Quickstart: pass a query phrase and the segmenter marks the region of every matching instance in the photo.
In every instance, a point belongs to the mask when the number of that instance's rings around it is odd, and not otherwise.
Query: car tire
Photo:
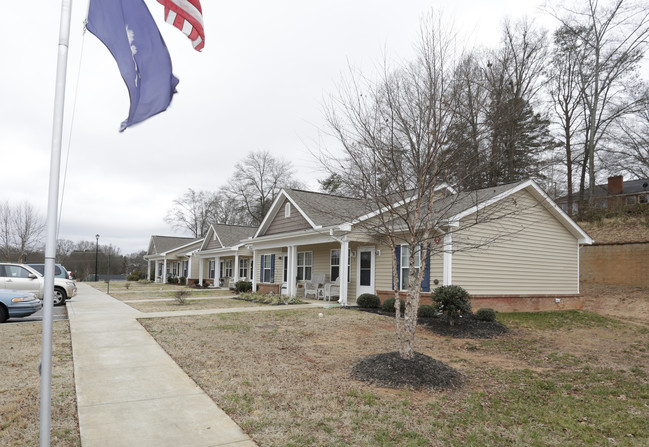
[[[8,312],[4,305],[0,305],[0,323],[4,323],[8,318]]]
[[[56,306],[64,305],[67,298],[65,290],[61,288],[56,288],[54,289],[53,300],[53,305]]]

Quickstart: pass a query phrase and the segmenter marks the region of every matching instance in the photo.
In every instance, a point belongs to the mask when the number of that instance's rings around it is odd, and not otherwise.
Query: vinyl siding
[[[482,215],[488,215],[491,210],[496,215],[506,215],[498,219],[481,223],[453,234],[454,250],[463,249],[468,251],[453,252],[453,262],[452,283],[466,288],[472,294],[571,294],[578,293],[578,242],[574,236],[526,191],[521,191],[512,197],[504,199],[497,209],[485,210]],[[484,247],[468,250],[471,246],[475,247],[486,243]],[[460,228],[470,221],[464,220]]]
[[[291,212],[290,217],[285,217],[285,209],[286,203],[290,203],[285,199],[279,208],[277,213],[269,225],[264,235],[268,235],[282,233],[304,229],[308,229],[312,228],[305,218],[299,213],[298,209],[291,204]]]

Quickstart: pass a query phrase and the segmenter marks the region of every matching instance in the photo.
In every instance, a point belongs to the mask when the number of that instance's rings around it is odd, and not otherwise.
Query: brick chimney
[[[608,180],[608,195],[622,194],[624,188],[623,183],[623,178],[622,174],[617,176],[609,177]]]

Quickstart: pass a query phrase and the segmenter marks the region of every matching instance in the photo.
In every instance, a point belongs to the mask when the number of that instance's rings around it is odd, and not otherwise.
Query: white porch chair
[[[314,295],[314,299],[320,299],[320,295],[324,299],[324,293],[320,294],[320,289],[322,289],[326,279],[326,274],[322,273],[314,273],[311,280],[304,283],[304,297],[307,299],[310,294]]]
[[[333,298],[331,297],[335,297],[339,298],[340,296],[340,276],[332,283],[330,282],[325,284],[325,297],[326,301],[329,301]]]

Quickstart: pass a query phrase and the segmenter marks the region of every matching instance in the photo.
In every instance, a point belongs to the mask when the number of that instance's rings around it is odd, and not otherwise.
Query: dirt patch
[[[404,386],[412,387],[418,389],[424,388],[439,389],[450,389],[459,387],[463,382],[463,377],[457,370],[429,356],[415,352],[413,360],[402,359],[397,351],[369,356],[357,363],[352,370],[351,377],[357,380],[364,381],[383,386],[398,388]]]
[[[582,301],[584,310],[588,310],[599,314],[637,323],[645,325],[649,325],[649,289],[641,287],[610,285],[581,283],[581,291],[583,295]]]

